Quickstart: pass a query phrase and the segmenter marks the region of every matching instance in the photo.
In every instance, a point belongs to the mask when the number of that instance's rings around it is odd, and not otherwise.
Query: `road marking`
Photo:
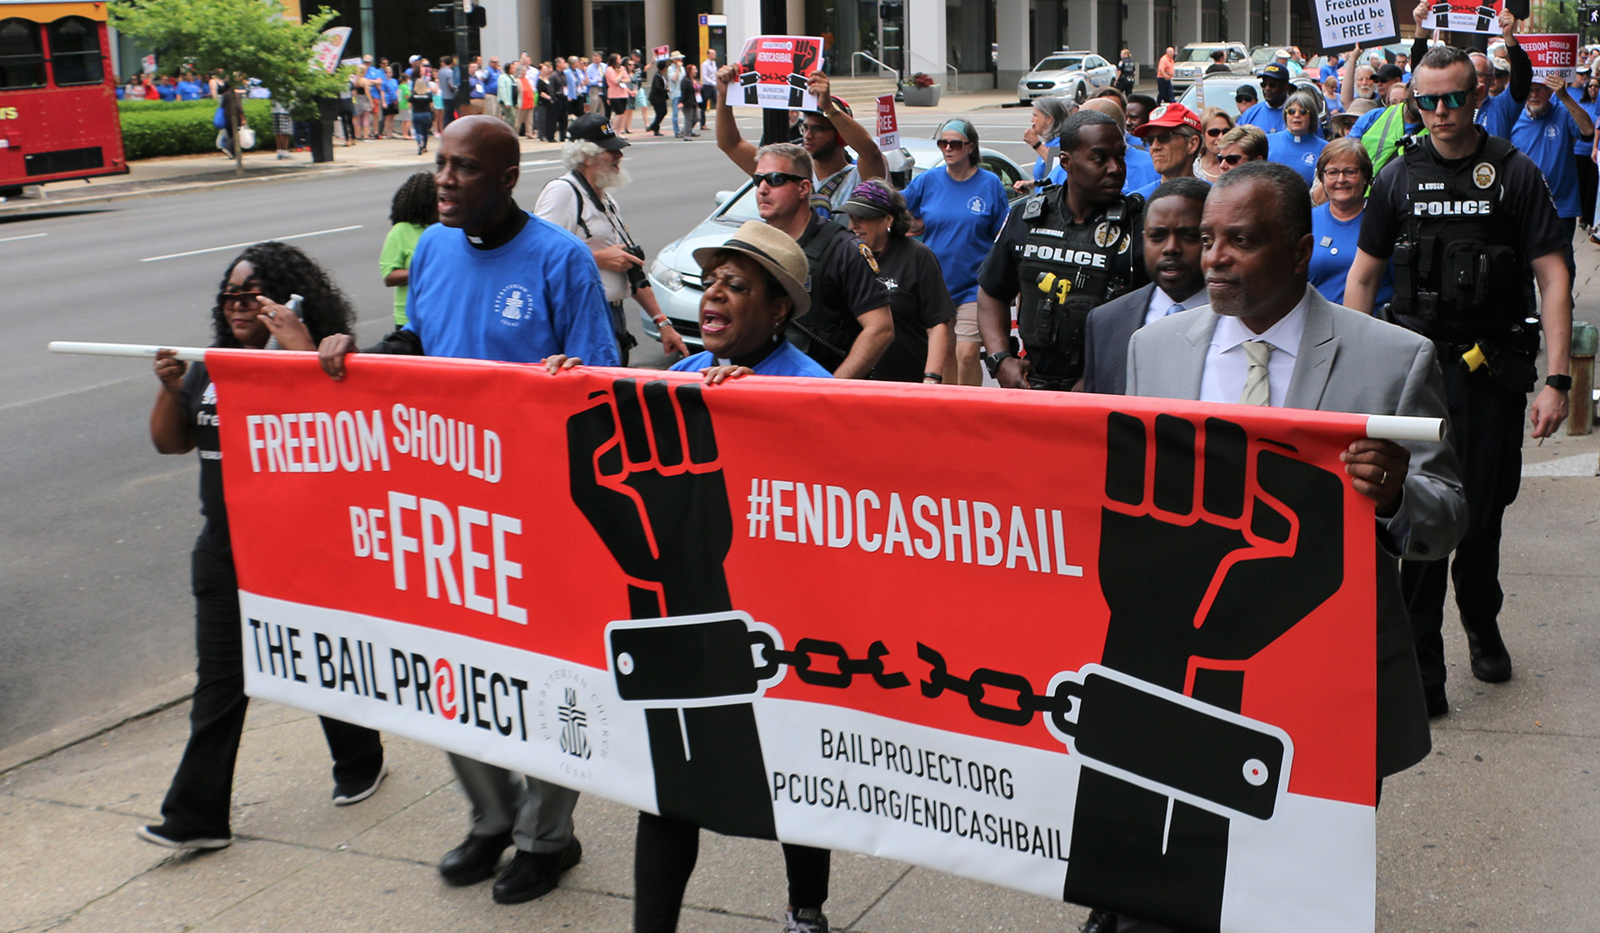
[[[38,238],[47,237],[49,233],[36,233],[34,234],[22,235],[0,238],[0,243]]]
[[[152,262],[242,248],[271,240],[284,241],[361,229],[364,225],[353,225],[279,237],[272,237],[251,241],[141,259],[140,262]]]

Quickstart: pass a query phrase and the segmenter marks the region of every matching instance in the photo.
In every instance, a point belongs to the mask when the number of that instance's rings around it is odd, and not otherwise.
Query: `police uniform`
[[[844,362],[856,338],[863,331],[857,319],[862,313],[890,306],[889,294],[878,276],[878,269],[872,253],[860,239],[839,223],[824,220],[812,213],[806,232],[797,240],[808,261],[808,275],[805,284],[812,305],[805,315],[791,321],[786,335],[792,344],[832,373]]]
[[[1014,209],[979,272],[979,286],[989,295],[1007,304],[1020,296],[1018,319],[1022,346],[1033,366],[1027,380],[1033,388],[1068,392],[1083,374],[1085,325],[1091,309],[1147,283],[1141,248],[1134,248],[1142,234],[1143,197],[1127,196],[1096,212],[1085,223],[1075,223],[1065,203],[1065,186],[1045,188]],[[992,376],[1009,352],[1003,350],[987,358]]]
[[[1453,571],[1457,603],[1475,658],[1482,647],[1493,657],[1502,651],[1496,617],[1504,599],[1498,579],[1501,518],[1518,493],[1526,393],[1535,389],[1540,327],[1524,287],[1528,262],[1566,247],[1571,233],[1558,218],[1538,166],[1504,139],[1481,133],[1474,153],[1465,159],[1443,160],[1426,137],[1406,137],[1400,152],[1378,175],[1365,211],[1358,246],[1378,260],[1393,258],[1395,293],[1387,317],[1432,339],[1438,348],[1451,424],[1468,502],[1469,526],[1455,553]],[[1403,563],[1402,583],[1425,685],[1442,693],[1445,676],[1442,629],[1448,555]]]

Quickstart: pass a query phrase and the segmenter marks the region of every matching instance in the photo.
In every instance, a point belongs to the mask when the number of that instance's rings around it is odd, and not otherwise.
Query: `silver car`
[[[715,196],[718,206],[708,217],[687,234],[663,247],[649,265],[647,273],[661,309],[693,352],[703,349],[699,327],[698,310],[703,291],[700,268],[693,258],[694,251],[701,248],[721,246],[745,221],[760,220],[753,183],[746,181],[739,189],[719,191]],[[1015,181],[1032,177],[1031,168],[1026,171],[1006,155],[986,147],[980,147],[981,166],[997,174],[1009,194]],[[902,152],[911,164],[913,176],[942,162],[942,156],[933,140],[905,138]],[[641,308],[640,321],[645,334],[660,342],[659,328]]]
[[[1251,61],[1246,45],[1238,42],[1197,42],[1186,45],[1176,54],[1172,81],[1175,89],[1188,87],[1201,77],[1212,64],[1211,54],[1218,49],[1225,51],[1224,63],[1232,72],[1243,75],[1251,74]]]
[[[1017,91],[1021,103],[1030,103],[1039,97],[1052,96],[1070,97],[1080,103],[1087,99],[1094,91],[1112,85],[1116,76],[1116,66],[1092,51],[1062,51],[1050,54],[1018,81]]]

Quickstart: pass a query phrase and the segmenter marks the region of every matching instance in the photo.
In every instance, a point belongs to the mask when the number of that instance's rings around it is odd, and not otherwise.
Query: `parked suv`
[[[1239,42],[1197,42],[1186,45],[1176,55],[1174,68],[1173,83],[1175,90],[1182,91],[1201,77],[1212,63],[1210,55],[1218,48],[1225,51],[1224,63],[1232,72],[1247,76],[1252,72],[1250,55],[1246,46]]]
[[[1116,76],[1116,67],[1095,52],[1063,50],[1050,54],[1019,80],[1017,87],[1018,98],[1024,105],[1040,97],[1051,96],[1069,97],[1081,103],[1097,90],[1112,85]]]

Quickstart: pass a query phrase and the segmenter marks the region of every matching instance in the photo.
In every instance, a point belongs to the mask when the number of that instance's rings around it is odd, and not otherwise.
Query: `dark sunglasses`
[[[1226,164],[1230,166],[1236,166],[1246,160],[1242,154],[1233,153],[1231,154],[1219,154],[1216,161],[1220,164]]]
[[[1415,94],[1414,98],[1419,108],[1425,112],[1434,112],[1441,100],[1449,110],[1459,109],[1464,106],[1468,98],[1468,92],[1464,90],[1458,90],[1439,95]]]
[[[236,303],[246,306],[259,304],[262,292],[258,290],[237,290],[223,289],[218,296],[223,304]]]
[[[942,150],[954,150],[962,148],[969,144],[967,140],[956,140],[940,139],[936,141],[937,147]]]
[[[1290,108],[1284,110],[1285,116],[1314,116],[1311,112],[1301,108]]]
[[[770,172],[766,173],[755,173],[750,177],[757,186],[764,182],[771,187],[781,187],[791,182],[799,183],[810,180],[801,176],[780,172]]]
[[[1188,134],[1169,130],[1148,135],[1145,140],[1164,147],[1171,144],[1176,140],[1183,140],[1188,138]]]
[[[1226,128],[1210,128],[1205,131],[1207,136],[1213,138],[1219,137],[1228,131]]]

